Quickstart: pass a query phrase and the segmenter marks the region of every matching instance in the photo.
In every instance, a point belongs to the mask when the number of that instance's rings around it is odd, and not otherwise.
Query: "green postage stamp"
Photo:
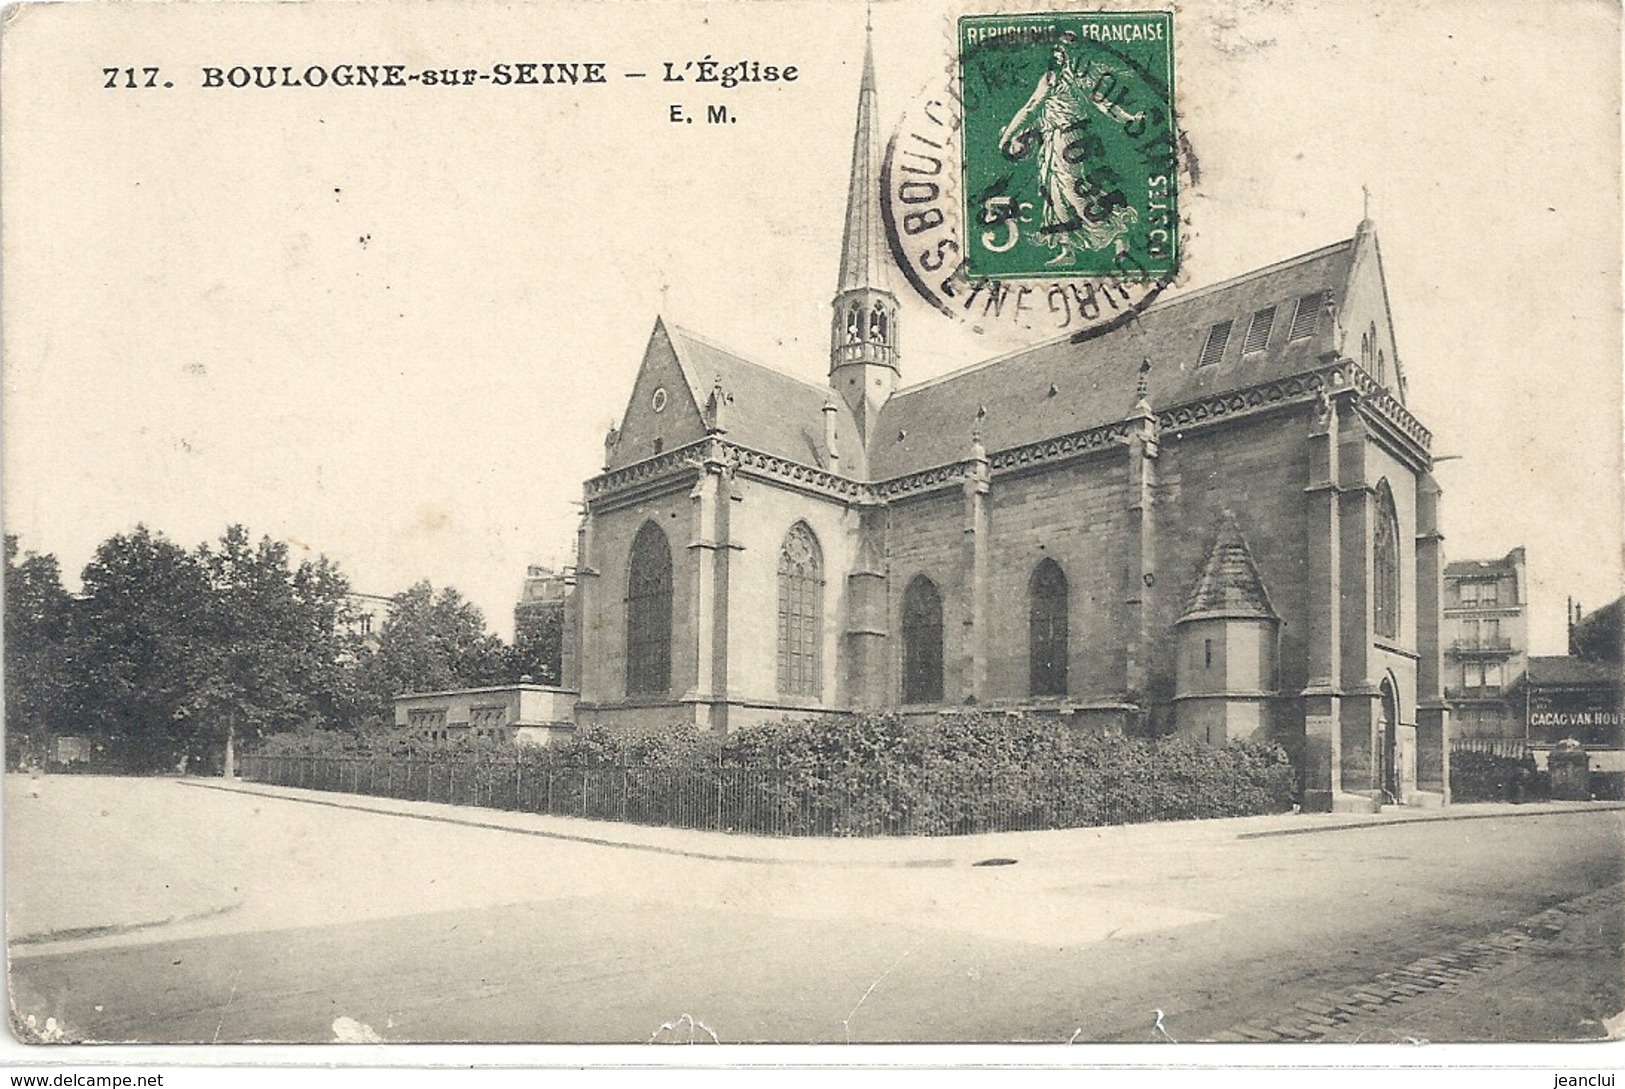
[[[963,16],[958,23],[959,75],[964,107],[963,147],[968,276],[977,279],[1094,276],[1152,279],[1172,277],[1179,260],[1171,12],[1081,12],[1007,16]]]

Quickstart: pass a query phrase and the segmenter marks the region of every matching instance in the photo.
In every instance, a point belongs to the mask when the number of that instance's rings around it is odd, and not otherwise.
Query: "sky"
[[[619,421],[656,314],[811,383],[823,384],[865,23],[859,3],[610,3],[45,6],[12,10],[0,41],[0,195],[4,281],[0,304],[0,493],[5,531],[60,559],[70,586],[100,540],[143,523],[191,547],[238,523],[337,561],[358,590],[389,595],[422,578],[463,591],[505,636],[527,564],[570,562],[582,482],[601,468],[604,432]],[[1412,411],[1433,433],[1448,558],[1495,557],[1528,548],[1535,653],[1562,653],[1565,597],[1595,608],[1622,592],[1619,7],[1591,0],[1352,3],[1193,0],[1174,11],[1177,109],[1200,172],[1185,183],[1186,287],[1198,287],[1351,236],[1368,186]],[[409,69],[602,60],[611,78],[592,86],[231,89],[201,87],[206,67],[400,62]],[[889,133],[948,61],[954,8],[923,0],[887,0],[872,8],[881,127]],[[972,332],[900,291],[904,382],[923,380],[1021,345],[1009,331]],[[662,65],[709,58],[797,66],[796,81],[721,87],[661,82]],[[155,67],[172,87],[103,88],[106,66]],[[672,123],[673,104],[691,114],[724,103],[738,120],[726,125]]]

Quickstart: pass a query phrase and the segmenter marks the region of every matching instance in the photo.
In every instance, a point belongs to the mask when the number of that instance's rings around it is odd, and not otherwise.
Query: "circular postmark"
[[[892,255],[909,286],[937,311],[982,329],[995,324],[1043,335],[1088,339],[1121,326],[1147,307],[1178,278],[1187,250],[1179,216],[1181,140],[1173,116],[1170,15],[1154,13],[962,17],[957,28],[958,52],[944,73],[909,109],[887,144],[882,167],[882,217]]]

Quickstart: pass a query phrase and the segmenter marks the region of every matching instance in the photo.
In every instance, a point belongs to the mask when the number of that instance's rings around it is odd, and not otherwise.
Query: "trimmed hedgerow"
[[[778,812],[799,820],[807,833],[858,835],[894,833],[951,834],[1000,829],[1069,827],[1137,821],[1218,817],[1282,811],[1292,806],[1295,774],[1280,748],[1243,743],[1217,749],[1174,738],[1154,740],[1079,734],[1054,721],[1028,716],[966,713],[914,725],[892,715],[860,716],[844,722],[804,721],[765,726],[731,735],[723,745],[723,761],[744,766],[771,766],[783,776],[763,784]]]
[[[689,728],[649,731],[585,729],[553,748],[530,748],[476,739],[429,743],[384,731],[371,735],[287,735],[248,763],[250,775],[297,784],[555,813],[783,835],[939,835],[1246,815],[1288,810],[1292,805],[1296,773],[1281,748],[1243,742],[1218,749],[1174,738],[1146,739],[1079,734],[1051,719],[973,711],[921,723],[886,714],[768,723],[718,738]]]

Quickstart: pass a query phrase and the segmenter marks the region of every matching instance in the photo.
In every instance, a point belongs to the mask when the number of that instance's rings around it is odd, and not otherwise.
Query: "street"
[[[643,830],[668,853],[524,834],[543,819],[506,814],[518,831],[337,807],[362,800],[342,795],[280,797],[162,779],[49,778],[38,798],[15,776],[6,782],[7,898],[14,1019],[53,1017],[68,1039],[157,1042],[330,1041],[348,1034],[399,1042],[892,1041],[1543,1040],[1599,1038],[1625,1004],[1621,973],[1624,810],[1588,808],[1532,814],[1504,806],[1463,819],[1337,827],[1300,816],[935,840],[748,844],[764,861],[695,857],[743,841],[717,834]],[[615,826],[573,821],[587,836],[612,837]],[[476,821],[487,811],[417,806]]]

